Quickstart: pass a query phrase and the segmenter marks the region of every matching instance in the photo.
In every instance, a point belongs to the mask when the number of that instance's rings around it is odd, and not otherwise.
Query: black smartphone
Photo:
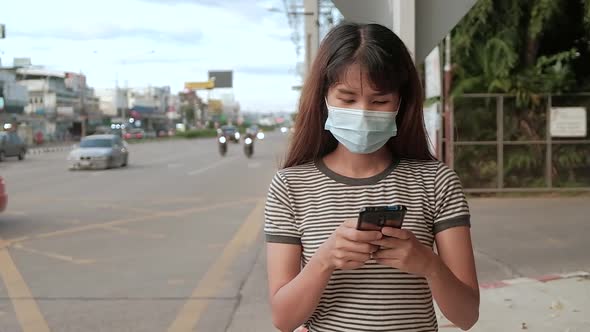
[[[401,229],[405,215],[407,211],[406,207],[402,205],[393,205],[391,206],[386,206],[366,207],[362,208],[359,214],[357,225],[357,230],[380,230],[384,227],[391,227]]]

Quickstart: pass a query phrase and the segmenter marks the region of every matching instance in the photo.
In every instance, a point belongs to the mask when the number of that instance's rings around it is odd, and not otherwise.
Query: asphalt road
[[[31,156],[23,162],[11,160],[0,164],[0,173],[6,180],[9,193],[9,209],[0,216],[0,236],[4,249],[0,257],[0,273],[4,282],[0,287],[0,331],[20,331],[21,327],[33,327],[27,331],[134,331],[184,331],[188,327],[206,331],[223,331],[239,301],[239,290],[251,269],[261,242],[262,209],[268,185],[276,169],[286,138],[277,132],[256,145],[255,155],[249,160],[243,155],[242,145],[230,144],[227,157],[218,156],[215,139],[176,141],[131,145],[129,167],[102,171],[67,171],[65,152]]]
[[[254,158],[248,159],[242,154],[242,146],[231,144],[227,157],[218,156],[215,140],[172,141],[132,145],[129,168],[102,171],[67,171],[65,151],[31,156],[23,162],[12,160],[0,163],[0,174],[5,178],[9,191],[9,208],[0,218],[0,331],[215,331],[225,331],[241,304],[253,302],[241,296],[257,296],[256,303],[264,301],[265,284],[262,280],[264,267],[255,263],[263,244],[261,233],[264,200],[269,183],[284,152],[287,137],[275,132],[257,144]],[[471,199],[473,235],[480,281],[485,282],[510,278],[590,269],[587,237],[590,231],[590,197],[561,199]],[[249,275],[261,280],[253,290],[243,293],[242,288]],[[268,314],[263,304],[258,314],[268,320]]]

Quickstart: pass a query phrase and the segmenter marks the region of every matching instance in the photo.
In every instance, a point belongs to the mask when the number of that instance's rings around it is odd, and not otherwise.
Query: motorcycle
[[[248,134],[244,140],[244,151],[245,155],[249,158],[251,158],[254,152],[254,140],[252,136],[249,135]]]
[[[218,142],[219,150],[221,156],[225,156],[227,152],[227,139],[225,136],[221,136],[218,138]]]

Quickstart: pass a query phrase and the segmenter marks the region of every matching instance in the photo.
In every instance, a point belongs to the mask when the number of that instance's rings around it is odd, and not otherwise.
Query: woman
[[[429,151],[423,120],[421,83],[410,55],[400,39],[390,29],[374,24],[364,25],[345,23],[334,28],[323,41],[302,92],[296,128],[284,168],[277,173],[270,186],[265,213],[265,226],[270,297],[274,325],[283,332],[292,331],[303,324],[311,331],[438,331],[437,321],[432,300],[433,296],[445,316],[457,326],[467,331],[478,319],[479,293],[470,234],[469,210],[458,176],[443,164],[435,160]],[[363,207],[403,204],[408,210],[401,229],[384,228],[380,231],[362,231],[355,229],[359,211]],[[432,250],[436,242],[437,254]]]

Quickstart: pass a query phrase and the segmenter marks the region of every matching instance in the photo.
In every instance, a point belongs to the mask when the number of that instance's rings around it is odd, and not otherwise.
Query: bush
[[[216,137],[218,132],[214,129],[200,129],[198,130],[191,130],[183,132],[178,132],[177,131],[176,136],[188,139],[201,138],[207,138]]]

